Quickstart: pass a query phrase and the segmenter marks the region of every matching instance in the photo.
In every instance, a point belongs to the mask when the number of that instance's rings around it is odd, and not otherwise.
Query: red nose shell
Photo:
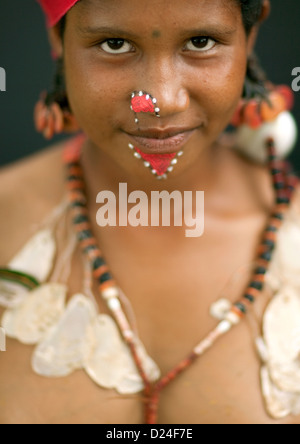
[[[134,112],[139,113],[143,112],[144,113],[154,113],[155,111],[155,107],[150,96],[145,94],[146,95],[140,96],[136,96],[132,98],[131,103],[132,108]]]

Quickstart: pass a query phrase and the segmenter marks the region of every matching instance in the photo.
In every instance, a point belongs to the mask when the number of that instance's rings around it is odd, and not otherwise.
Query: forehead
[[[168,27],[190,26],[192,21],[200,21],[202,25],[206,22],[211,23],[230,22],[234,25],[241,16],[241,9],[238,0],[80,0],[70,12],[76,21],[82,24],[90,25],[97,22],[114,22],[120,25],[124,24],[134,27],[140,27],[147,28],[150,26],[161,29]]]

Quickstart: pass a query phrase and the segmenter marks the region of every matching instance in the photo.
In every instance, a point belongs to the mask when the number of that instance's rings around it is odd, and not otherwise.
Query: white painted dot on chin
[[[163,174],[161,175],[157,175],[157,180],[166,180],[168,176],[166,175],[168,174]]]

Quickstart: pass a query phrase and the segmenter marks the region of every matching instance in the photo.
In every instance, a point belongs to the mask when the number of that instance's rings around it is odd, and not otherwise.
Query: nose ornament
[[[138,125],[139,121],[139,120],[137,116],[138,113],[149,113],[154,115],[159,118],[160,116],[160,109],[157,105],[157,99],[155,98],[151,95],[146,92],[142,91],[138,91],[140,92],[133,92],[131,96],[131,109],[135,114],[135,121]]]
[[[166,179],[169,173],[173,171],[174,167],[178,162],[178,160],[183,154],[183,150],[178,153],[164,154],[147,154],[137,147],[130,143],[129,147],[133,152],[134,157],[141,160],[146,168],[158,179]],[[157,104],[157,99],[147,92],[140,90],[142,91],[134,91],[131,95],[131,103],[130,108],[135,114],[135,123],[139,124],[138,113],[148,113],[160,118],[160,109]]]

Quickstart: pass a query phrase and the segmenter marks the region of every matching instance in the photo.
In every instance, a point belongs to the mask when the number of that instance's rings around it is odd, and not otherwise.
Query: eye
[[[217,42],[213,39],[208,37],[197,36],[199,37],[193,37],[186,45],[185,49],[191,51],[206,52],[212,49],[213,49]]]
[[[101,44],[100,46],[102,50],[110,54],[122,54],[130,52],[133,50],[133,46],[127,41],[123,39],[119,38],[110,38],[112,39],[108,39],[102,43]]]

